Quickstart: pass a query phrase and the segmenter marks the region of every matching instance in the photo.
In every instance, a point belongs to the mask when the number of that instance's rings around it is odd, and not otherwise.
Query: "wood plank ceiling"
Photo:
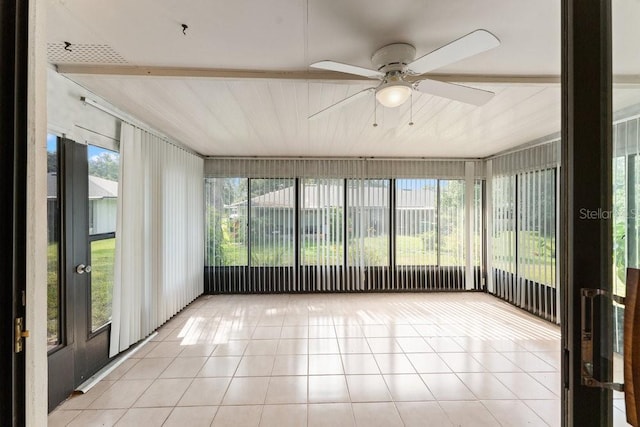
[[[560,4],[556,1],[516,2],[504,0],[442,2],[418,0],[352,0],[336,2],[321,0],[277,0],[222,2],[205,2],[165,0],[114,1],[82,0],[49,1],[47,33],[50,58],[67,76],[120,108],[202,154],[211,156],[452,157],[483,157],[560,131],[560,88],[557,80],[560,70]],[[307,73],[311,62],[330,59],[370,68],[370,55],[378,48],[395,41],[415,44],[419,56],[477,28],[488,29],[501,39],[501,47],[436,71],[439,78],[465,80],[468,85],[496,92],[496,96],[481,108],[433,96],[415,93],[413,100],[394,110],[375,106],[373,94],[316,120],[307,120],[308,115],[376,83],[356,79],[324,81],[278,78],[197,77],[197,70],[252,70]],[[618,99],[618,109],[638,102],[637,85],[627,85]],[[141,76],[140,67],[170,67],[177,75]],[[95,56],[61,52],[65,40],[84,53],[94,47]],[[640,69],[638,58],[625,62],[619,71],[626,75]],[[621,16],[618,28],[639,31],[634,24]],[[625,0],[629,8],[638,8],[637,2]],[[189,25],[184,36],[182,24]]]

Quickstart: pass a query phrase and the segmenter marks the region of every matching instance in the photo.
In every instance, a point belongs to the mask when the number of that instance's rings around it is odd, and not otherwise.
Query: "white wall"
[[[75,141],[79,143],[96,145],[113,150],[117,150],[120,131],[120,120],[96,108],[81,101],[81,96],[93,100],[105,106],[109,106],[109,103],[50,68],[47,72],[47,108],[48,116],[47,120],[49,132]]]

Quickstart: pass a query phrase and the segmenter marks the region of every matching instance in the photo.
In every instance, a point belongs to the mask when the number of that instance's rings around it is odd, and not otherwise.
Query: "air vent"
[[[47,43],[48,62],[55,64],[126,64],[127,62],[123,57],[110,46],[102,44],[77,44],[73,43],[68,46],[63,42],[58,43]]]

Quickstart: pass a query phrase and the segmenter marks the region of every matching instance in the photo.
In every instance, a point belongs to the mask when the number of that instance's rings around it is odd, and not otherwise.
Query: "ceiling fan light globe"
[[[376,92],[376,98],[379,103],[386,107],[391,108],[397,107],[405,103],[411,95],[412,88],[407,84],[391,84],[393,85],[388,85],[381,88]]]

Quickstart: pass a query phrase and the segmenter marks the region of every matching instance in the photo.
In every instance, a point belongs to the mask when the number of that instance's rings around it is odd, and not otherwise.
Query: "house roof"
[[[301,209],[316,209],[326,207],[344,205],[344,198],[343,187],[338,185],[311,185],[304,185],[304,193],[301,203]],[[436,192],[435,188],[428,187],[426,188],[415,188],[401,189],[396,192],[396,204],[398,209],[435,209]],[[291,186],[251,198],[252,206],[267,208],[293,208],[295,204],[294,192],[295,188]],[[360,188],[351,188],[347,189],[349,198],[355,198],[359,200],[359,205],[373,207],[388,206],[389,195],[387,186],[369,186],[359,193]],[[246,199],[232,204],[227,207],[237,207],[246,205]]]
[[[117,198],[118,194],[118,182],[90,175],[88,177],[88,183],[89,199],[94,199]],[[58,185],[57,173],[53,172],[47,173],[47,196],[49,199],[57,197],[58,193],[57,189]]]

